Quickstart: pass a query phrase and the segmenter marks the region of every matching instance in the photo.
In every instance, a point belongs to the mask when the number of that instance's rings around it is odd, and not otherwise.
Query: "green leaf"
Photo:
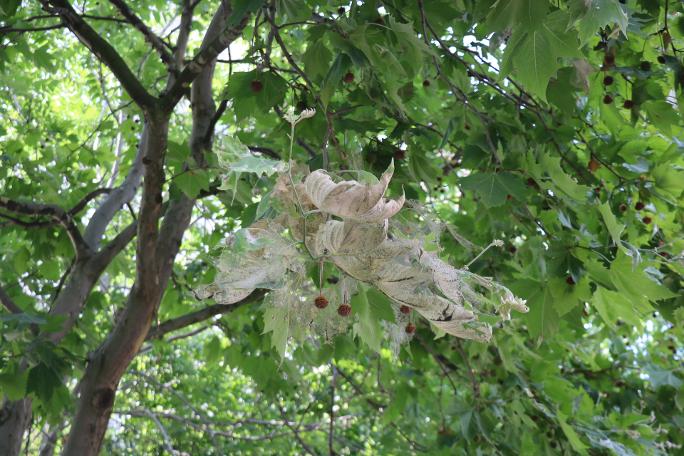
[[[259,176],[263,175],[270,176],[278,172],[284,171],[286,167],[285,163],[281,161],[259,156],[255,156],[250,153],[247,155],[242,155],[236,160],[229,163],[227,169],[232,172],[239,173],[253,173]]]
[[[541,341],[546,340],[555,334],[558,328],[559,316],[554,305],[554,300],[550,291],[550,287],[546,284],[528,280],[522,280],[511,284],[511,289],[518,296],[524,297],[530,310],[523,317],[527,324],[530,336]]]
[[[526,29],[530,29],[538,27],[542,22],[547,13],[549,6],[547,1],[543,0],[499,0],[491,7],[491,11],[487,17],[486,25],[490,31],[501,31],[509,27],[518,27]]]
[[[622,6],[618,0],[589,0],[583,3],[586,7],[586,11],[583,17],[579,21],[578,28],[581,41],[585,43],[603,27],[607,25],[617,24],[624,35],[627,33],[628,17]]]
[[[332,54],[320,39],[309,45],[303,57],[304,68],[308,76],[315,81],[322,81],[326,75],[332,59]]]
[[[669,369],[665,369],[650,363],[646,365],[645,370],[647,373],[650,381],[656,389],[665,386],[670,386],[676,389],[680,388],[684,382],[684,381],[677,376],[674,370]]]
[[[221,353],[221,342],[218,336],[212,336],[209,340],[204,346],[204,350],[205,360],[208,363],[213,363],[217,361],[220,357]]]
[[[9,400],[18,400],[24,397],[26,393],[28,374],[27,370],[20,371],[17,366],[13,366],[13,368],[7,372],[0,373],[0,393],[6,395]]]
[[[354,324],[354,333],[374,351],[379,352],[381,348],[381,344],[383,337],[383,331],[378,316],[374,311],[368,300],[365,288],[362,288],[357,294],[352,297],[351,302],[352,311],[358,320]]]
[[[553,300],[553,305],[560,318],[567,314],[579,304],[590,300],[592,296],[588,280],[583,279],[574,285],[568,285],[564,279],[560,278],[554,278],[549,281],[549,287]]]
[[[395,315],[391,301],[385,294],[374,288],[368,288],[366,291],[366,296],[370,306],[370,310],[374,317],[379,320],[384,320],[390,322],[395,322]]]
[[[541,99],[546,101],[546,90],[550,79],[560,67],[557,61],[557,56],[546,32],[540,29],[524,33],[523,37],[516,40],[514,44],[506,48],[505,58],[507,68],[512,68],[519,82],[523,84],[529,91]]]
[[[459,182],[464,189],[475,191],[487,208],[499,206],[505,203],[508,195],[519,199],[523,199],[525,194],[525,186],[521,179],[517,176],[507,172],[495,173],[484,173],[480,172],[460,179]]]
[[[637,327],[641,327],[641,319],[640,315],[636,313],[629,299],[628,299],[620,293],[612,291],[599,287],[593,295],[592,303],[599,313],[601,317],[608,326],[614,329],[616,328],[616,322],[620,320]]]
[[[325,77],[321,88],[320,95],[321,101],[325,107],[330,100],[341,80],[351,66],[351,60],[347,55],[342,53],[337,55],[337,56]]]
[[[666,193],[675,198],[680,198],[684,189],[684,170],[673,167],[670,163],[664,163],[655,167],[652,171],[652,175],[655,181],[655,184],[658,190]]]
[[[255,70],[248,72],[237,72],[232,75],[228,81],[225,91],[225,98],[234,101],[235,112],[239,118],[244,118],[260,112],[264,113],[269,111],[272,107],[283,103],[288,87],[287,81],[278,75],[272,72],[260,72]]]
[[[567,416],[557,409],[556,415],[558,422],[573,449],[577,452],[581,454],[586,454],[587,447],[581,440],[579,436],[574,429],[567,422]]]
[[[51,398],[54,391],[62,385],[61,381],[56,372],[45,364],[41,362],[29,370],[26,386],[27,393],[34,393],[42,402],[48,402]]]
[[[274,306],[269,306],[264,312],[264,327],[263,334],[271,332],[271,345],[275,348],[282,358],[284,358],[287,346],[289,335],[290,310],[286,307]]]
[[[211,177],[208,171],[200,169],[190,169],[174,177],[173,182],[190,198],[195,198],[200,194],[202,190],[209,190]]]
[[[608,230],[614,242],[617,246],[621,246],[620,239],[621,235],[625,228],[625,225],[618,222],[615,216],[612,212],[608,203],[604,202],[598,206],[601,214]]]
[[[589,187],[582,185],[580,185],[563,170],[560,163],[561,157],[553,157],[549,155],[542,156],[541,164],[557,188],[573,200],[582,202],[587,200],[587,196],[590,191]]]
[[[301,21],[309,18],[312,13],[311,9],[304,0],[277,0],[277,5],[275,10],[286,16],[289,22]]]
[[[673,125],[680,125],[680,117],[671,104],[665,101],[650,100],[642,103],[642,108],[644,109],[653,125],[664,133],[671,134]]]
[[[677,295],[656,281],[657,280],[647,273],[644,267],[635,267],[632,262],[632,259],[626,255],[623,251],[619,251],[615,260],[611,263],[610,272],[610,278],[617,290],[645,313],[651,311],[648,301],[657,301],[676,297]]]

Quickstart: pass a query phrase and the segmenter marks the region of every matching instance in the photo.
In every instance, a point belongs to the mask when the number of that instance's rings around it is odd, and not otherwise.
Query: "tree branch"
[[[0,301],[4,306],[8,310],[12,313],[15,314],[23,313],[23,311],[11,298],[6,292],[4,288],[0,284]]]
[[[131,71],[125,62],[115,49],[91,27],[73,8],[67,0],[40,0],[43,7],[48,13],[57,13],[69,28],[84,45],[89,48],[91,52],[109,68],[129,95],[143,111],[150,111],[156,107],[157,99],[148,93],[144,87]]]
[[[219,54],[233,41],[240,35],[246,24],[248,16],[247,12],[233,12],[229,0],[222,0],[220,5],[212,21],[223,20],[225,28],[209,41],[204,41],[199,51],[191,61],[187,63],[166,93],[162,99],[162,107],[167,110],[175,106],[185,92],[186,89],[208,64],[212,63]],[[234,15],[242,14],[241,20],[237,21],[232,20]],[[228,25],[232,22],[236,22],[234,26]]]
[[[11,212],[24,215],[33,216],[43,216],[48,217],[61,225],[65,228],[75,250],[77,258],[89,255],[92,251],[84,240],[69,211],[66,211],[57,205],[15,201],[5,197],[0,197],[0,206]],[[5,216],[5,217],[22,224],[19,220]]]
[[[124,18],[139,31],[156,51],[159,54],[162,61],[169,69],[173,69],[174,59],[166,47],[167,45],[135,14],[123,0],[109,0],[119,11]]]
[[[140,184],[142,178],[143,172],[142,158],[143,154],[143,145],[148,134],[148,125],[144,124],[139,147],[133,163],[127,175],[121,185],[110,192],[108,196],[100,205],[90,219],[84,233],[84,240],[93,248],[97,248],[106,229],[116,213],[127,203],[134,197]]]
[[[259,301],[265,296],[266,291],[260,289],[255,291],[247,297],[236,303],[232,304],[218,304],[206,307],[197,311],[189,313],[173,319],[168,320],[150,329],[147,335],[147,340],[159,339],[168,333],[209,319],[217,315],[222,315],[233,311],[242,306]]]

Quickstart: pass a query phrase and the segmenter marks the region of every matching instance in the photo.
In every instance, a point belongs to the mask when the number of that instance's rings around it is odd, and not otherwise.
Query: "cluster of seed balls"
[[[611,54],[606,54],[604,58],[602,69],[603,71],[607,71],[615,66],[615,56]],[[651,71],[652,67],[651,62],[643,61],[639,65],[639,70],[646,72]],[[614,77],[610,75],[605,75],[602,83],[607,87],[610,86],[614,83]],[[632,109],[634,106],[634,101],[631,99],[626,99],[623,103],[622,107],[626,109]],[[603,104],[611,104],[613,101],[613,96],[609,94],[605,94],[603,98]],[[666,60],[664,56],[658,56],[657,61],[662,64],[666,63]]]
[[[319,309],[323,309],[327,307],[329,303],[326,297],[321,294],[315,298],[314,303],[315,307]],[[352,309],[350,305],[345,302],[338,307],[337,311],[340,316],[345,317],[350,316]],[[407,334],[412,334],[416,331],[416,326],[411,322],[406,325],[405,330]],[[407,315],[411,313],[411,308],[403,304],[400,308],[400,312]]]

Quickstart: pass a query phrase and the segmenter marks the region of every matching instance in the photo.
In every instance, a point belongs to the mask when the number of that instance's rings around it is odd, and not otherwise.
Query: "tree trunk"
[[[144,341],[158,306],[169,276],[161,277],[157,264],[158,222],[161,216],[163,175],[163,159],[167,144],[169,113],[155,113],[145,119],[149,133],[143,142],[145,171],[141,212],[138,225],[138,247],[136,251],[137,276],[124,311],[109,337],[97,351],[91,356],[81,383],[77,410],[63,454],[78,456],[95,455],[99,453],[112,409],[119,380]]]
[[[5,401],[0,412],[0,455],[5,456],[11,456],[18,455],[21,449],[21,445],[24,432],[30,420],[31,401],[28,397],[17,401]]]

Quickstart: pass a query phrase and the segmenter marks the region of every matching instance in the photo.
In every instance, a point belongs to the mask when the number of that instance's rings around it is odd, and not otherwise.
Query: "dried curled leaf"
[[[367,252],[374,249],[386,239],[388,223],[386,219],[380,223],[368,223],[349,221],[337,221],[334,220],[326,222],[318,231],[316,238],[316,249],[320,254],[327,255],[347,255]]]
[[[304,277],[301,254],[331,262],[346,275],[338,287],[341,302],[346,302],[353,292],[344,285],[353,279],[372,285],[396,303],[413,309],[440,330],[458,337],[486,342],[491,339],[492,329],[488,324],[479,320],[480,307],[491,302],[482,292],[490,293],[499,299],[498,311],[503,319],[509,319],[511,310],[526,312],[527,306],[507,289],[489,279],[449,265],[437,256],[439,233],[443,227],[421,214],[422,208],[411,207],[427,225],[415,226],[415,216],[394,222],[393,237],[388,237],[389,219],[402,208],[405,199],[389,200],[384,196],[393,173],[392,164],[376,183],[371,175],[370,184],[349,180],[337,182],[324,170],[314,171],[306,177],[303,184],[299,178],[294,182],[290,175],[280,175],[272,193],[280,212],[274,219],[257,221],[251,229],[239,231],[231,243],[232,251],[221,258],[217,266],[219,272],[213,291],[221,293],[233,303],[256,288],[278,289],[271,306],[288,308],[273,311],[273,325],[283,312],[288,312],[288,330],[275,331],[281,351],[291,330],[300,326],[317,327],[330,335],[342,328],[333,328],[320,310],[310,305],[301,308],[298,291],[291,289],[293,277]],[[304,241],[305,248],[299,251],[280,236],[286,231],[298,242]],[[329,220],[331,215],[343,220]],[[404,327],[398,328],[402,333],[406,339]],[[286,301],[282,293],[290,293]]]
[[[390,200],[384,197],[387,188],[393,174],[394,167],[393,162],[383,174],[377,183],[370,185],[360,183],[354,180],[335,183],[330,175],[325,170],[316,170],[307,177],[304,183],[307,196],[317,208],[324,212],[346,219],[367,222],[380,222],[389,218],[397,213],[402,207],[405,201],[404,194],[397,200]]]

